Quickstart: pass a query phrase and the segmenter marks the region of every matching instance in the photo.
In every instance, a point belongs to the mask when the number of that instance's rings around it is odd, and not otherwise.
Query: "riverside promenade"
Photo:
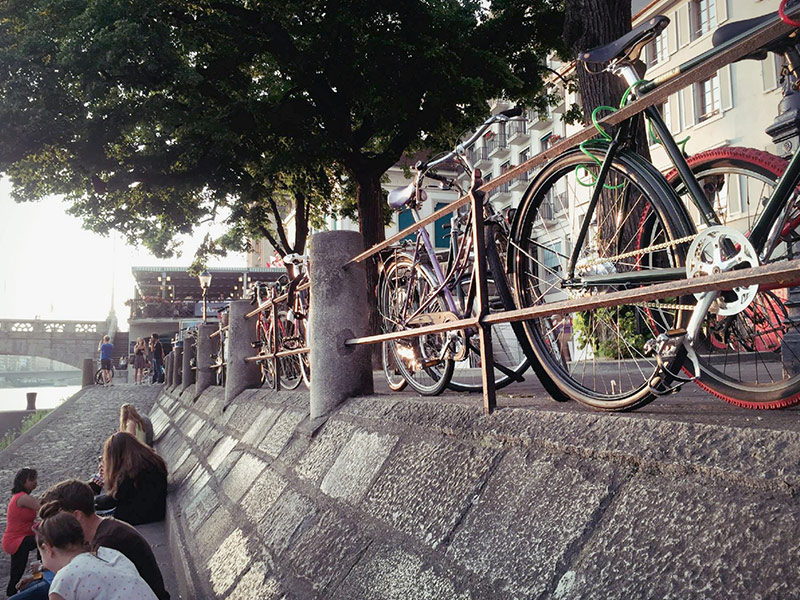
[[[38,469],[39,483],[34,495],[39,496],[50,486],[65,479],[74,478],[86,481],[96,470],[105,440],[118,429],[119,407],[124,403],[132,403],[143,415],[150,412],[163,386],[138,386],[122,384],[106,388],[100,386],[84,388],[53,411],[46,418],[16,440],[0,454],[0,512],[2,516],[0,525],[5,529],[7,505],[15,472],[24,466]],[[179,598],[174,586],[175,579],[168,553],[164,523],[137,527],[150,542],[163,574],[166,586],[174,600]],[[0,580],[5,587],[9,576],[10,556],[3,554],[0,558]]]

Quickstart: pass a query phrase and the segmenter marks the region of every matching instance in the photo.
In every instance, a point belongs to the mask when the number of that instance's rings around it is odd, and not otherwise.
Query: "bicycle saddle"
[[[625,58],[630,61],[637,60],[643,47],[664,30],[670,21],[666,16],[658,15],[637,26],[631,31],[620,38],[608,44],[586,51],[580,52],[577,59],[587,65],[595,65],[600,71],[609,63],[614,60]]]
[[[778,18],[777,13],[773,12],[757,17],[728,23],[716,29],[712,37],[712,43],[714,47],[724,44],[726,42],[767,22]],[[792,32],[782,37],[737,60],[753,59],[754,60],[761,60],[765,59],[770,51],[782,53],[787,45],[787,37],[795,32]]]
[[[416,200],[415,189],[415,184],[411,182],[408,186],[397,188],[389,193],[387,202],[392,209],[401,210],[410,204],[414,204]],[[422,201],[426,200],[427,196],[424,190],[420,190],[420,200]]]

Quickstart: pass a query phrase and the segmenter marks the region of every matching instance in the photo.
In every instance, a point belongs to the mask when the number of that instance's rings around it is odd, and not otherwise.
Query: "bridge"
[[[103,336],[108,334],[109,321],[93,321],[0,319],[0,354],[10,355],[35,356],[52,359],[82,369],[83,359],[96,357],[98,345]]]

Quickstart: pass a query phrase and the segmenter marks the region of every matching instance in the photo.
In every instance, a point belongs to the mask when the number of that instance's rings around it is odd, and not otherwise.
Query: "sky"
[[[182,256],[170,259],[156,259],[143,247],[128,246],[119,234],[104,236],[83,229],[80,220],[65,213],[69,205],[54,196],[39,202],[18,204],[9,197],[10,185],[5,179],[0,181],[0,318],[34,319],[104,320],[110,313],[113,292],[115,310],[121,331],[127,330],[128,309],[123,303],[133,295],[134,283],[131,266],[188,266],[206,230],[199,231],[192,237],[183,239]],[[245,266],[245,255],[235,255],[213,262],[209,266]]]

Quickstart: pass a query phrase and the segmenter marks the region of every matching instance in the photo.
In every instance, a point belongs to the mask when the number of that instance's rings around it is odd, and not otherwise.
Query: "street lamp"
[[[202,291],[203,305],[203,312],[202,316],[204,325],[207,323],[207,293],[209,288],[211,284],[212,276],[206,269],[197,277],[201,286]]]

